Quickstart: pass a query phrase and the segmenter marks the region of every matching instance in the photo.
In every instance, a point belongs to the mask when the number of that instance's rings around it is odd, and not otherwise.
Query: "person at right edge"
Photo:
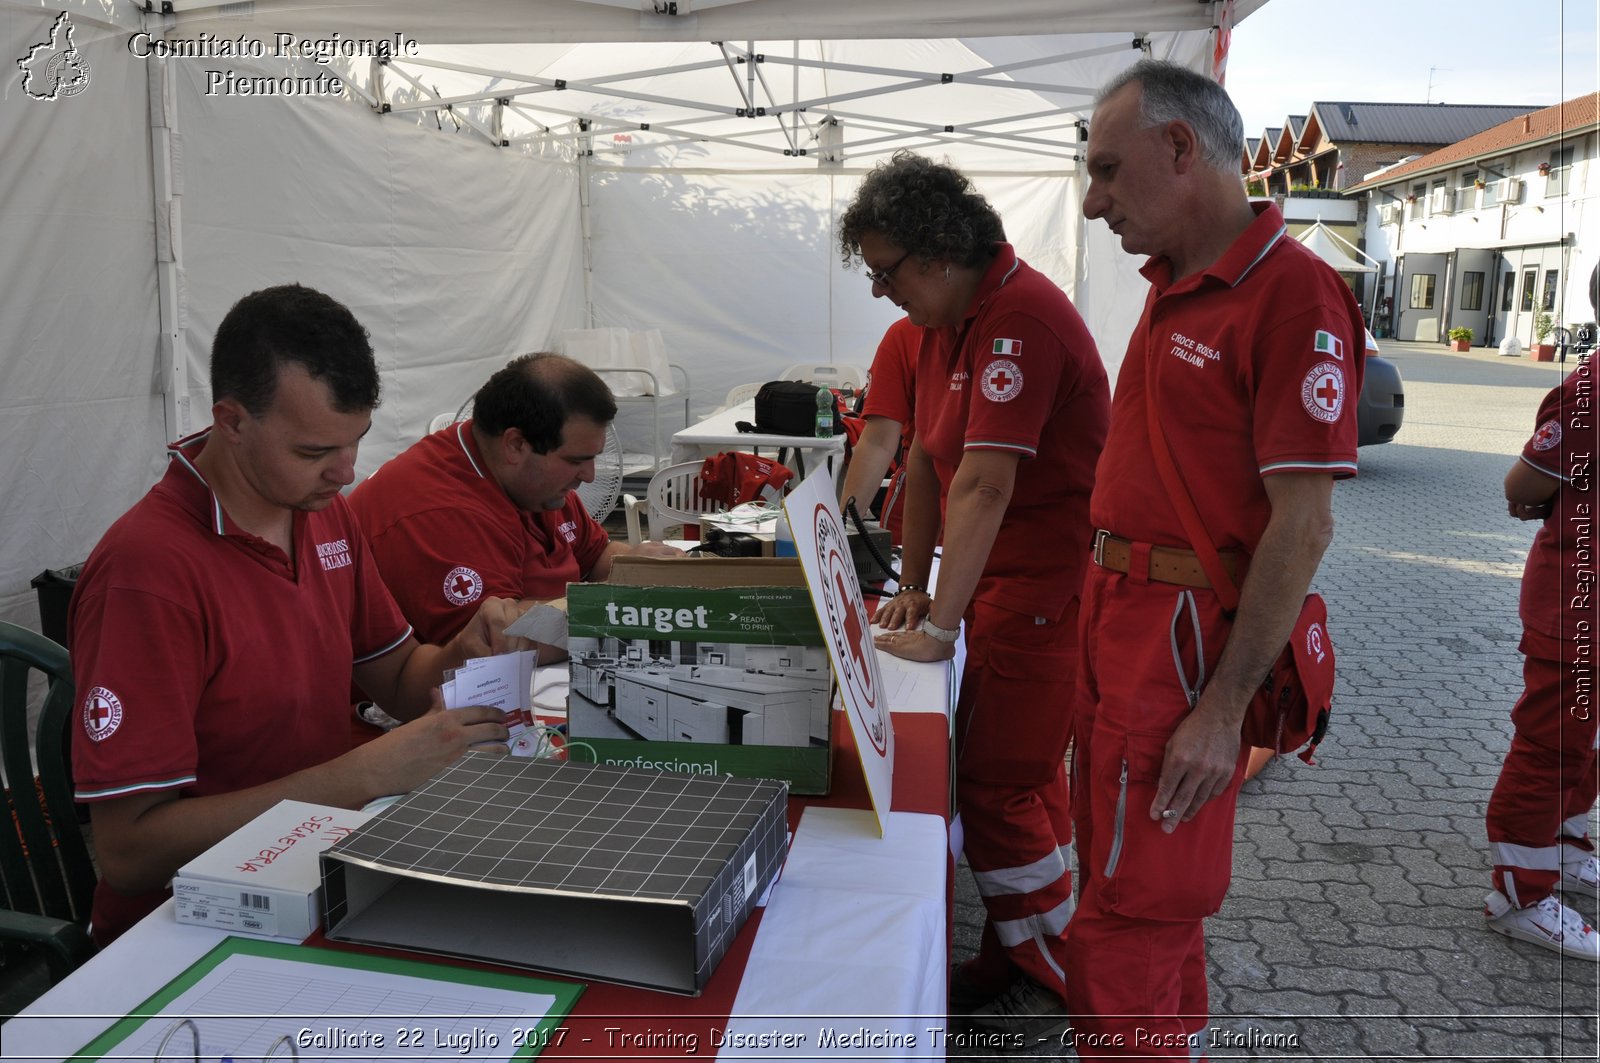
[[[1504,479],[1504,491],[1511,518],[1542,521],[1526,561],[1520,596],[1524,690],[1510,713],[1515,732],[1487,808],[1486,825],[1494,866],[1484,914],[1489,929],[1581,959],[1600,961],[1600,933],[1555,895],[1562,890],[1593,900],[1600,887],[1600,869],[1586,824],[1597,795],[1596,709],[1576,678],[1592,659],[1592,642],[1600,617],[1587,541],[1596,514],[1592,466],[1597,445],[1592,362],[1582,362],[1542,400],[1534,432]]]
[[[1077,641],[1078,589],[1088,562],[1088,504],[1092,472],[1105,437],[1109,408],[1106,372],[1086,326],[1062,290],[1018,258],[994,209],[955,168],[903,151],[868,173],[839,223],[844,259],[864,264],[874,297],[891,299],[923,333],[915,375],[914,439],[908,456],[902,570],[898,593],[877,610],[878,649],[914,661],[949,660],[964,620],[966,657],[955,715],[956,799],[966,854],[987,914],[978,956],[953,972],[950,1015],[996,1048],[1050,1046],[1067,1023],[1063,966],[1072,901],[1070,869],[1071,818],[1065,769]],[[936,587],[929,587],[935,545],[942,528],[943,548]]]
[[[1072,798],[1080,893],[1068,936],[1067,997],[1079,1045],[1092,1043],[1095,1057],[1203,1058],[1208,1017],[1203,921],[1218,910],[1229,886],[1235,803],[1247,756],[1240,733],[1248,704],[1286,643],[1333,530],[1333,480],[1356,474],[1356,403],[1364,360],[1363,323],[1357,304],[1339,276],[1289,235],[1276,205],[1249,201],[1237,166],[1243,121],[1224,89],[1207,77],[1171,64],[1144,59],[1113,79],[1098,94],[1087,143],[1085,217],[1104,220],[1128,253],[1150,256],[1140,270],[1151,285],[1121,367],[1089,511],[1097,541],[1083,590],[1078,698],[1075,705]],[[1160,428],[1204,527],[1240,591],[1236,615],[1224,613],[1155,464],[1153,429]]]

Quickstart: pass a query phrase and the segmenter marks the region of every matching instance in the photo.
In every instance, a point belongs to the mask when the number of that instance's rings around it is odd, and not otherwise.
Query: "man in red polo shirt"
[[[435,688],[445,670],[476,656],[511,648],[500,633],[518,614],[504,599],[487,600],[471,624],[446,646],[420,645],[380,581],[356,522],[338,492],[352,480],[356,451],[379,398],[378,373],[367,335],[345,307],[319,292],[292,284],[255,292],[236,303],[218,328],[212,353],[213,426],[170,447],[171,460],[163,480],[109,529],[86,562],[70,606],[74,675],[81,702],[72,744],[76,797],[89,803],[100,873],[91,924],[104,945],[162,902],[176,869],[283,798],[350,807],[415,787],[475,743],[506,740],[502,712],[481,706],[445,711]],[[353,677],[409,723],[359,748],[351,749],[349,689]]]
[[[1593,899],[1600,888],[1600,866],[1587,826],[1597,793],[1597,713],[1584,676],[1594,663],[1593,640],[1600,623],[1600,609],[1589,545],[1595,515],[1594,460],[1598,445],[1593,361],[1582,362],[1541,402],[1533,433],[1505,478],[1504,489],[1511,517],[1542,522],[1526,561],[1520,601],[1525,689],[1510,713],[1515,731],[1487,809],[1486,826],[1493,857],[1493,891],[1486,897],[1485,916],[1488,928],[1583,960],[1600,961],[1600,934],[1574,909],[1555,896],[1558,890]]]
[[[1202,1053],[1208,1021],[1202,920],[1219,909],[1229,882],[1235,800],[1245,761],[1240,730],[1246,706],[1284,645],[1330,537],[1332,482],[1356,472],[1356,416],[1364,350],[1360,311],[1340,278],[1288,234],[1275,206],[1249,202],[1236,166],[1243,123],[1224,90],[1208,78],[1169,63],[1138,62],[1101,91],[1090,127],[1084,214],[1104,219],[1128,252],[1151,256],[1142,271],[1152,286],[1119,373],[1108,440],[1096,473],[1089,514],[1100,544],[1083,590],[1082,660],[1074,737],[1074,817],[1081,889],[1069,936],[1068,999],[1080,1036],[1093,1036],[1096,1054],[1188,1060]],[[1243,578],[1237,615],[1224,613],[1156,467],[1152,423],[1161,428],[1209,538]]]
[[[567,583],[606,579],[618,555],[677,556],[681,551],[655,543],[614,543],[585,508],[575,488],[594,479],[594,460],[605,448],[607,429],[618,407],[601,377],[582,364],[558,354],[541,353],[519,357],[497,372],[475,393],[472,418],[427,436],[385,464],[353,491],[350,501],[371,546],[379,570],[406,617],[424,639],[446,640],[467,624],[484,595],[518,599],[523,606],[565,596]],[[541,660],[558,659],[553,647],[541,647]]]

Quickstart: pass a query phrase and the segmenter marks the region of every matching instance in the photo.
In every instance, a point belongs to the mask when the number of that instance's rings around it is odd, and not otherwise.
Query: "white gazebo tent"
[[[241,293],[294,279],[335,294],[368,326],[385,372],[386,399],[362,453],[362,473],[399,451],[513,353],[548,347],[562,329],[600,325],[662,329],[670,356],[696,376],[696,409],[707,410],[727,387],[801,361],[865,362],[895,312],[840,266],[832,226],[861,172],[900,146],[946,157],[968,172],[1000,210],[1022,255],[1073,294],[1110,362],[1118,359],[1143,286],[1103,226],[1083,227],[1077,164],[1094,87],[1143,53],[1210,70],[1229,25],[1265,0],[994,0],[980,8],[947,0],[811,0],[479,0],[447,5],[417,0],[356,6],[295,0],[147,5],[126,0],[0,0],[0,37],[9,56],[30,57],[64,11],[90,80],[76,96],[35,100],[13,79],[0,107],[0,237],[8,251],[0,294],[0,486],[6,494],[0,616],[32,623],[29,576],[82,558],[107,525],[160,474],[164,441],[210,420],[204,368],[216,322]],[[229,94],[226,79],[300,77],[333,71],[350,85],[345,97]],[[398,53],[387,63],[336,56],[329,65],[274,53],[284,34],[336,53],[353,42],[392,41]],[[158,41],[262,40],[267,55],[160,58]]]
[[[1298,235],[1296,238],[1339,273],[1374,273],[1379,271],[1380,263],[1326,225],[1318,218],[1311,226]],[[1378,292],[1375,286],[1372,297],[1375,304]],[[1374,304],[1370,317],[1375,319],[1376,313]]]

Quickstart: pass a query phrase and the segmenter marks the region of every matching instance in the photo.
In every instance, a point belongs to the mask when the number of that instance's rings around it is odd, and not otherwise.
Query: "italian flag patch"
[[[1019,340],[996,338],[993,344],[993,355],[1021,355],[1021,345]]]
[[[1320,355],[1342,361],[1344,357],[1342,341],[1330,332],[1323,330],[1318,330],[1315,335],[1314,350]]]

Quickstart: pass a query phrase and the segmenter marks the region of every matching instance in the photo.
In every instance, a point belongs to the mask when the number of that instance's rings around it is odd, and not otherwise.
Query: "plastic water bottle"
[[[798,555],[792,532],[785,514],[781,513],[777,516],[774,534],[774,556],[781,557],[794,557]]]
[[[818,386],[816,394],[816,419],[815,438],[831,438],[833,434],[834,416],[834,397],[832,391],[824,386]]]

